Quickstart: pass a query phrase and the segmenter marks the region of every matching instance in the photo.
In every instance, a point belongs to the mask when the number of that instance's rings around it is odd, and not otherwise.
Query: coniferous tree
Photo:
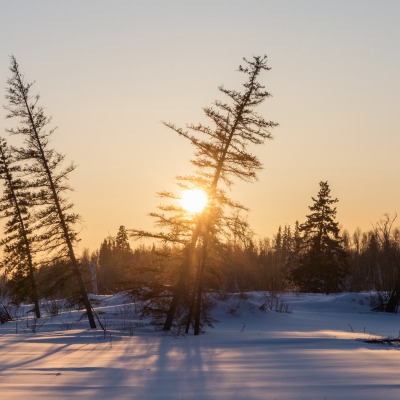
[[[98,259],[98,264],[99,268],[98,275],[98,279],[100,292],[108,294],[117,292],[117,291],[126,289],[126,285],[124,275],[126,275],[126,270],[130,267],[133,262],[134,256],[129,243],[127,231],[125,226],[121,225],[115,237],[110,236],[103,241],[100,247]]]
[[[104,239],[100,246],[98,259],[99,273],[98,272],[99,289],[101,294],[108,294],[113,292],[113,288],[110,286],[112,282],[113,256],[114,246],[115,245],[113,237],[109,237]]]
[[[11,274],[12,278],[9,283],[13,286],[15,295],[21,299],[28,295],[28,298],[33,301],[36,318],[40,318],[39,295],[36,274],[36,270],[33,259],[33,247],[34,237],[30,225],[30,214],[28,208],[32,200],[32,196],[28,189],[26,184],[18,175],[20,172],[20,167],[15,163],[5,140],[0,137],[0,177],[4,182],[4,191],[3,195],[0,199],[0,209],[1,217],[6,220],[5,229],[5,237],[1,242],[5,255],[3,262],[5,267]]]
[[[125,226],[121,225],[119,228],[115,241],[115,248],[119,250],[124,251],[130,252],[131,250],[130,246],[127,232]]]
[[[117,290],[121,290],[125,286],[123,277],[126,270],[131,266],[133,258],[133,254],[129,243],[128,236],[125,226],[121,225],[117,233],[115,240],[114,255],[115,260],[116,278],[115,276],[116,286]]]
[[[283,227],[279,226],[278,231],[275,237],[275,243],[274,248],[275,252],[276,260],[277,267],[279,267],[281,263],[283,242],[282,229],[282,228]]]
[[[339,233],[338,222],[335,221],[336,215],[336,207],[332,206],[339,201],[335,198],[331,198],[329,186],[327,182],[320,182],[320,189],[316,198],[312,197],[314,204],[308,208],[312,213],[307,216],[307,221],[300,226],[300,231],[302,234],[302,252],[301,257],[297,265],[292,269],[291,274],[292,279],[299,287],[302,291],[319,292],[324,292],[326,293],[339,291],[347,270],[346,255],[342,245],[342,240]]]
[[[244,60],[246,64],[239,67],[239,71],[247,75],[247,80],[243,85],[245,91],[228,90],[221,86],[220,91],[228,97],[230,103],[219,101],[215,101],[215,108],[209,107],[204,109],[205,114],[214,123],[213,127],[206,126],[201,124],[188,126],[191,133],[175,127],[172,123],[166,125],[190,141],[195,148],[195,156],[192,162],[202,176],[209,180],[206,189],[210,200],[196,227],[192,239],[201,233],[202,247],[202,260],[198,267],[198,272],[196,282],[197,289],[194,334],[200,334],[200,318],[203,287],[203,279],[207,261],[207,250],[214,231],[220,227],[214,211],[221,206],[221,195],[225,198],[221,184],[232,185],[232,177],[248,181],[256,179],[256,173],[262,166],[259,160],[247,150],[249,144],[262,144],[264,140],[271,137],[269,129],[277,125],[259,116],[254,109],[270,95],[258,81],[261,71],[269,69],[266,64],[266,56],[263,57],[254,57],[252,61]],[[168,327],[168,317],[165,326]]]
[[[291,255],[293,245],[293,241],[291,229],[290,225],[285,225],[282,241],[282,263],[284,267],[286,267],[288,260],[290,253]]]
[[[285,281],[287,285],[291,288],[293,281],[291,278],[292,271],[299,265],[299,261],[301,258],[301,252],[303,247],[302,242],[302,234],[300,230],[300,224],[296,220],[293,234],[291,238],[291,243],[290,250],[287,257],[285,273]]]
[[[204,108],[205,115],[212,123],[211,127],[203,124],[189,125],[187,131],[169,123],[164,124],[189,141],[195,147],[195,155],[191,163],[197,168],[196,175],[179,178],[182,185],[192,187],[201,186],[208,194],[208,204],[204,211],[192,221],[192,227],[182,230],[175,217],[168,218],[163,215],[156,216],[161,224],[170,223],[171,233],[184,232],[184,239],[181,243],[185,249],[182,265],[164,325],[164,330],[169,330],[172,326],[177,310],[184,302],[185,293],[194,291],[194,333],[199,335],[206,270],[210,268],[211,261],[209,257],[212,247],[216,248],[223,232],[224,207],[244,208],[227,198],[224,188],[231,186],[233,178],[248,181],[256,179],[256,173],[262,166],[258,158],[248,151],[248,146],[262,144],[266,139],[271,138],[270,129],[278,125],[259,116],[254,110],[260,104],[270,95],[258,81],[261,72],[269,69],[266,63],[267,57],[255,57],[249,61],[245,59],[245,65],[239,67],[239,71],[245,74],[247,79],[243,91],[229,90],[221,86],[220,91],[228,98],[227,102],[217,100],[213,107]],[[177,226],[177,231],[171,228]],[[141,234],[136,230],[135,235]],[[159,237],[166,238],[165,234]]]
[[[41,232],[40,237],[42,245],[42,250],[49,254],[53,254],[57,258],[68,258],[78,284],[82,301],[85,307],[91,329],[96,327],[92,309],[74,250],[74,244],[78,238],[74,226],[80,216],[72,212],[73,205],[66,199],[65,193],[71,189],[68,183],[69,174],[76,168],[73,164],[61,171],[61,164],[65,157],[50,147],[50,137],[55,129],[48,129],[52,119],[45,115],[42,107],[38,104],[39,96],[31,94],[32,83],[26,83],[20,71],[16,59],[12,55],[10,69],[12,76],[8,80],[7,95],[8,105],[4,108],[8,111],[7,118],[18,118],[20,122],[19,127],[7,131],[13,135],[21,135],[24,139],[24,146],[15,150],[18,154],[18,159],[24,163],[23,171],[35,192],[35,216],[36,228]]]

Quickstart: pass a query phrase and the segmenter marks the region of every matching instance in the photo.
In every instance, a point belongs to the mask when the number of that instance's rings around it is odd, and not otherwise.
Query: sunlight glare
[[[180,203],[183,209],[190,213],[201,213],[207,204],[208,199],[206,193],[201,189],[198,188],[194,189],[182,190]]]

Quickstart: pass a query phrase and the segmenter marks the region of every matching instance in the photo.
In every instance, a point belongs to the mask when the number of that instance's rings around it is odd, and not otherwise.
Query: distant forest
[[[265,238],[255,241],[251,234],[233,236],[219,249],[220,253],[215,259],[215,265],[208,281],[209,288],[222,294],[234,292],[244,294],[252,290],[277,292],[292,291],[327,293],[349,291],[377,291],[388,300],[397,278],[400,266],[400,229],[392,226],[395,219],[386,214],[372,229],[365,233],[358,229],[351,234],[346,230],[341,230],[338,235],[341,245],[341,268],[336,268],[328,260],[312,261],[309,271],[303,265],[308,248],[306,234],[302,224],[280,226],[273,238]],[[86,282],[91,282],[90,265],[96,266],[98,294],[111,294],[121,291],[138,290],[151,284],[159,287],[172,285],[175,281],[182,250],[180,246],[156,244],[131,248],[127,230],[121,225],[116,235],[105,238],[98,250],[91,252],[85,250],[81,259],[82,267],[86,272]],[[66,296],[69,291],[63,283],[65,278],[57,273],[53,273],[59,279],[58,296]],[[41,270],[41,279],[56,282],[45,270],[53,270],[53,266]],[[52,291],[57,290],[56,284]]]

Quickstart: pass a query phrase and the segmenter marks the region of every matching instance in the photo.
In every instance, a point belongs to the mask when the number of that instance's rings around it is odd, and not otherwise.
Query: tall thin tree
[[[36,218],[37,228],[41,230],[42,249],[49,253],[55,254],[59,257],[67,257],[73,269],[87,314],[89,322],[91,328],[96,328],[93,312],[74,250],[74,244],[77,239],[77,234],[73,227],[80,216],[72,212],[73,205],[66,199],[65,195],[71,188],[68,183],[69,174],[76,168],[73,164],[61,170],[61,164],[66,157],[50,147],[50,137],[55,130],[48,128],[52,118],[46,116],[42,107],[38,104],[39,96],[31,94],[32,83],[26,83],[14,56],[12,56],[10,70],[12,75],[8,80],[7,95],[8,105],[4,108],[8,111],[7,118],[20,118],[19,127],[7,130],[11,135],[19,135],[23,137],[25,146],[14,150],[18,153],[19,160],[24,163],[24,172],[31,181],[36,193]]]
[[[199,217],[195,219],[190,235],[184,242],[186,250],[180,273],[173,294],[164,325],[164,330],[170,330],[174,321],[176,312],[185,295],[189,277],[193,275],[193,269],[197,264],[194,323],[194,333],[199,335],[204,277],[207,265],[208,251],[211,241],[221,229],[220,224],[223,218],[221,213],[224,206],[244,208],[228,199],[226,191],[236,178],[246,181],[255,180],[262,165],[259,159],[248,151],[249,145],[260,145],[267,139],[271,138],[270,129],[276,126],[276,123],[266,120],[255,112],[255,108],[263,102],[270,95],[258,81],[259,76],[263,71],[268,70],[266,56],[258,56],[250,60],[244,59],[244,65],[239,67],[239,71],[247,77],[242,91],[230,90],[222,86],[218,89],[227,97],[227,101],[216,101],[213,107],[204,108],[205,115],[211,122],[212,126],[200,124],[187,126],[187,130],[178,127],[171,123],[164,124],[194,145],[195,153],[192,163],[196,169],[195,175],[178,178],[183,186],[201,186],[208,194],[208,205]],[[160,222],[164,223],[168,220],[162,215],[157,215]],[[199,244],[202,249],[198,249]]]
[[[17,287],[22,286],[22,290],[27,293],[34,304],[34,311],[37,318],[41,317],[39,302],[39,297],[37,281],[35,276],[36,270],[33,259],[33,247],[34,237],[30,225],[31,220],[28,208],[32,200],[32,196],[25,182],[16,174],[20,173],[20,167],[15,163],[5,140],[0,137],[0,177],[4,182],[4,190],[3,195],[0,199],[0,216],[6,220],[5,229],[5,236],[1,243],[5,252],[4,263],[7,270],[11,272]]]

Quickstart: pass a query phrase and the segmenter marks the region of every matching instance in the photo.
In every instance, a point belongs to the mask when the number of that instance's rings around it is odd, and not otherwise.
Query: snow
[[[202,335],[198,337],[162,333],[137,318],[135,305],[128,302],[124,294],[112,296],[96,296],[98,314],[106,330],[90,331],[78,311],[66,311],[55,317],[48,317],[35,324],[33,317],[20,315],[19,321],[0,325],[0,378],[2,399],[171,399],[175,400],[240,399],[250,400],[266,399],[321,400],[352,399],[396,399],[400,399],[400,382],[399,377],[400,357],[399,348],[394,345],[366,343],[366,339],[378,337],[399,337],[400,315],[370,312],[369,293],[349,293],[330,295],[304,294],[285,294],[271,302],[263,312],[258,307],[267,300],[264,293],[248,293],[245,300],[234,294],[226,300],[218,300],[214,315],[218,321]],[[279,302],[289,306],[289,312],[281,313],[273,311]]]

